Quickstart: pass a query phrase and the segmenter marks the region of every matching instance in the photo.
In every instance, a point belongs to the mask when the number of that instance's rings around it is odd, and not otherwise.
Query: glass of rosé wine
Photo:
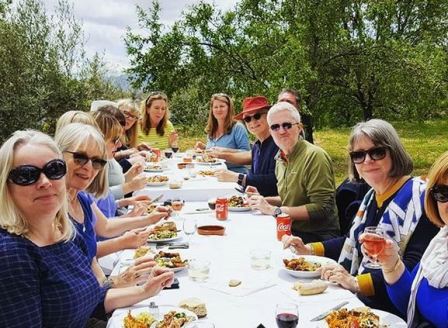
[[[369,226],[364,229],[364,234],[365,234],[363,242],[367,251],[369,255],[372,259],[363,266],[373,269],[380,269],[381,267],[377,260],[377,256],[384,250],[386,241],[384,232],[382,228],[375,226]]]

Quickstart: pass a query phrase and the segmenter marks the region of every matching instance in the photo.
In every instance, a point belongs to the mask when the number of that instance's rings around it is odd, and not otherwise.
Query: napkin
[[[207,283],[200,285],[204,288],[215,290],[228,295],[239,297],[243,297],[257,292],[271,287],[276,285],[276,283],[269,279],[265,280],[260,280],[256,281],[250,280],[245,280],[241,279],[241,284],[236,287],[229,287],[228,284],[230,279],[217,278],[209,280]]]

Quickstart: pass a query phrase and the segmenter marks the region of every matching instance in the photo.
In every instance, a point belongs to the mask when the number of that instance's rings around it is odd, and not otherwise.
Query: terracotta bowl
[[[197,228],[198,234],[203,235],[216,235],[223,236],[225,232],[225,227],[218,225],[204,225],[206,226],[201,226]]]
[[[185,163],[181,162],[182,163],[177,163],[178,170],[179,169],[185,169],[186,167],[189,163]]]

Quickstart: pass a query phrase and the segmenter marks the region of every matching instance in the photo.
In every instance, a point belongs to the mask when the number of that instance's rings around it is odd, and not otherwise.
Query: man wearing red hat
[[[244,164],[251,164],[251,170],[246,174],[238,174],[227,170],[219,171],[215,174],[220,181],[232,181],[236,182],[244,188],[249,185],[256,187],[260,194],[264,196],[274,196],[278,195],[277,188],[277,181],[275,175],[275,156],[278,151],[278,147],[274,142],[271,136],[266,116],[267,112],[271,106],[265,96],[257,96],[244,98],[242,106],[244,110],[233,118],[236,120],[244,120],[247,128],[257,139],[254,144],[251,152],[220,152],[217,156],[233,163]]]

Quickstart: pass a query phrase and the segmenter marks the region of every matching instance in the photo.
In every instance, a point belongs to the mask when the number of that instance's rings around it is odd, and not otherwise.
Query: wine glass
[[[177,141],[176,141],[171,144],[171,148],[174,153],[177,153],[179,149],[179,147]]]
[[[375,226],[369,226],[364,229],[365,236],[364,237],[364,241],[366,248],[370,251],[368,252],[372,259],[364,265],[364,267],[374,269],[380,269],[381,267],[377,260],[377,256],[384,250],[385,246],[385,235],[383,229],[379,227]]]
[[[189,243],[191,237],[196,231],[197,227],[197,223],[195,219],[185,219],[183,223],[183,232],[188,236],[187,239]]]
[[[298,314],[298,308],[297,304],[293,303],[282,303],[276,305],[276,319],[277,327],[280,328],[293,328],[297,327],[299,319]]]

